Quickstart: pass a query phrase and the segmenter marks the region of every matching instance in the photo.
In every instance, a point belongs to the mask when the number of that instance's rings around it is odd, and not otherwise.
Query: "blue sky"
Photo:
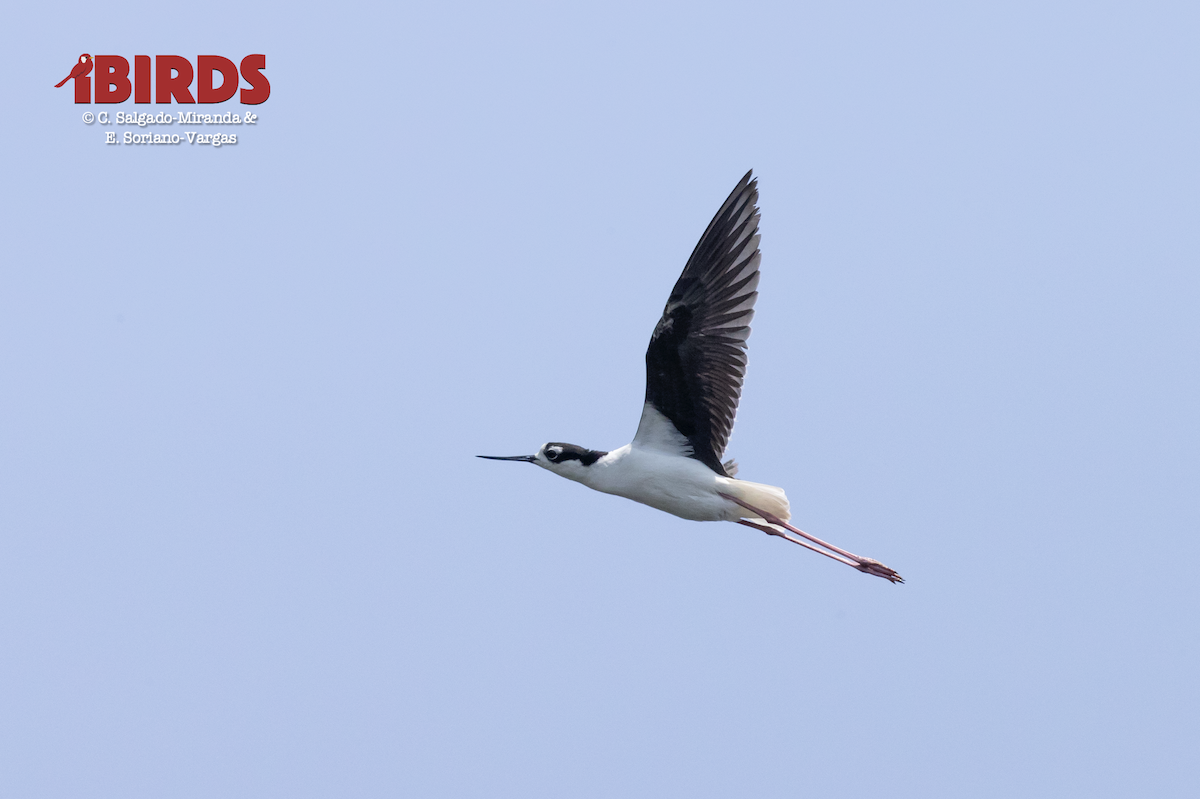
[[[49,797],[436,796],[952,797],[1190,795],[1200,736],[1200,629],[1191,566],[1199,557],[1200,217],[1195,5],[1182,3],[782,4],[745,5],[161,6],[13,8],[0,35],[5,105],[0,310],[0,795]],[[672,284],[716,207],[749,167],[760,177],[763,273],[742,407],[729,450],[747,479],[786,487],[801,528],[897,568],[909,582],[896,587],[735,525],[690,523],[526,468],[471,457],[532,452],[549,439],[609,450],[630,440],[641,408],[644,347]],[[235,147],[109,148],[57,83],[80,53],[265,55],[272,94]]]

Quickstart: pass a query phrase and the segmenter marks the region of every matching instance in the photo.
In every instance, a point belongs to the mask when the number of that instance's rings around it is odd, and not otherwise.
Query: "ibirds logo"
[[[133,95],[136,104],[151,104],[152,90],[155,104],[211,104],[227,102],[237,94],[242,105],[258,105],[269,99],[271,87],[263,71],[266,67],[266,56],[262,54],[246,55],[237,66],[230,59],[216,55],[197,55],[195,70],[189,59],[176,55],[134,56],[133,77],[131,82],[129,60],[117,55],[92,55],[85,53],[80,56],[71,71],[55,88],[63,87],[70,80],[74,80],[74,103],[89,104],[93,102],[93,67],[95,72],[95,103],[123,103]],[[239,91],[239,79],[249,85]],[[194,78],[196,83],[195,96],[191,90]],[[215,74],[220,73],[220,82],[216,83]]]

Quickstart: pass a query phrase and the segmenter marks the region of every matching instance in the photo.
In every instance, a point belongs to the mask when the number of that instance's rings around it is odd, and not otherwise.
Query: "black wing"
[[[757,290],[760,262],[756,179],[748,172],[722,205],[698,243],[673,289],[646,353],[647,375],[646,408],[633,443],[644,446],[667,446],[673,444],[721,475],[727,474],[720,463],[733,426],[746,369],[746,348]],[[662,416],[679,432],[664,429]]]

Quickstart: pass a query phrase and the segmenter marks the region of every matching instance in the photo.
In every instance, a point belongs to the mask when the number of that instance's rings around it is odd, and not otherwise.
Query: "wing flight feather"
[[[700,239],[674,287],[654,331],[646,354],[647,376],[646,403],[667,419],[687,442],[684,452],[709,466],[718,475],[728,474],[721,462],[733,425],[746,370],[746,349],[758,286],[760,261],[756,180],[748,171],[723,204]],[[652,446],[664,440],[660,419],[645,412],[633,445]]]

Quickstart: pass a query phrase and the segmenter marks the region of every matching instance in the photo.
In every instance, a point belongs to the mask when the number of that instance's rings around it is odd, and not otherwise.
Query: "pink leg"
[[[827,552],[803,541],[798,540],[773,529],[742,519],[738,523],[781,537],[851,566],[865,573],[881,577],[895,583],[904,583],[903,578],[894,570],[875,560],[859,556],[823,541],[793,526],[773,515],[758,509],[732,496],[722,493],[721,496],[747,509],[770,524],[779,526],[806,539],[812,543],[831,551]]]
[[[737,523],[756,529],[769,535],[777,536],[811,550],[817,553],[836,560],[847,565],[857,567],[857,562],[836,554],[824,550],[804,540],[796,538],[781,530],[744,519],[738,519]]]

